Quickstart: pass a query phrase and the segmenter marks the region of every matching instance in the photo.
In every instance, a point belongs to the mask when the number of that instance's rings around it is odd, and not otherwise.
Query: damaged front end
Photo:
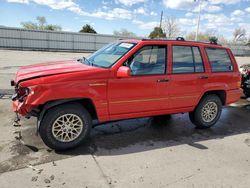
[[[20,130],[21,125],[20,121],[22,116],[29,118],[36,115],[34,112],[36,108],[32,103],[31,101],[33,101],[32,96],[33,94],[34,96],[34,88],[35,90],[36,86],[29,87],[24,85],[27,85],[27,82],[26,84],[22,82],[18,83],[13,80],[11,80],[11,86],[14,87],[14,93],[11,98],[12,100],[12,108],[15,113],[15,116],[13,124],[14,127],[19,128],[14,132],[18,134],[17,138],[20,140],[22,138],[21,133],[21,128]]]
[[[28,112],[26,108],[28,107],[24,105],[26,104],[25,103],[26,99],[31,92],[31,89],[27,87],[23,87],[19,84],[15,83],[14,81],[11,81],[11,85],[14,85],[15,88],[14,91],[15,91],[13,95],[12,94],[13,107],[13,111],[17,113],[23,115],[21,116],[26,116]],[[14,82],[14,84],[12,83]]]

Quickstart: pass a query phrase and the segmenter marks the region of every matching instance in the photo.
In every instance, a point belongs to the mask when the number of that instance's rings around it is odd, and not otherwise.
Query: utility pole
[[[198,38],[199,30],[200,20],[201,8],[202,0],[198,0],[199,4],[199,11],[198,15],[197,26],[195,39],[197,42]],[[195,1],[196,3],[196,0]]]
[[[163,11],[161,11],[160,26],[161,29],[162,27],[162,23],[163,15]]]

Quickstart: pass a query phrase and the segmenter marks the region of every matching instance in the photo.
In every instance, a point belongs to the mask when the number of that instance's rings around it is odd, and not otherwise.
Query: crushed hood
[[[24,80],[41,77],[58,74],[75,72],[92,70],[95,69],[99,69],[96,67],[94,67],[83,64],[77,61],[72,60],[70,61],[64,61],[50,62],[46,63],[38,64],[33,65],[25,66],[19,69],[16,75],[15,83],[16,82],[17,83],[22,80]]]

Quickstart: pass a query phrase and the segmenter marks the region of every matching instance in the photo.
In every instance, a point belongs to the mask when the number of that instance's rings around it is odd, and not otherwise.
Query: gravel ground
[[[153,118],[145,118],[115,122],[93,128],[90,139],[78,148],[65,152],[56,152],[49,149],[43,144],[39,136],[36,136],[36,122],[35,118],[27,119],[22,119],[21,124],[23,125],[21,129],[22,139],[18,138],[17,129],[12,126],[14,115],[11,109],[11,101],[7,94],[0,99],[0,177],[0,187],[8,188],[23,187],[72,187],[76,188],[89,187],[159,187],[202,188],[220,188],[224,187],[249,188],[250,184],[250,103],[243,98],[238,102],[224,108],[221,119],[213,128],[206,130],[196,130],[190,121],[187,114],[177,114],[158,122]],[[88,54],[74,53],[50,52],[10,51],[0,50],[0,89],[10,89],[5,82],[12,77],[17,68],[24,65],[38,63],[42,61],[60,60],[77,58]],[[247,62],[249,58],[237,58],[239,63]]]

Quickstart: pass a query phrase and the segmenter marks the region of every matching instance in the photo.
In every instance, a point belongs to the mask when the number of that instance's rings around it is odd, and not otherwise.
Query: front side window
[[[127,65],[130,67],[132,75],[146,75],[163,74],[165,73],[166,61],[166,46],[163,46],[154,45],[150,46],[145,46],[142,48],[136,53],[127,61]]]
[[[197,72],[195,73],[204,72],[204,67],[200,52],[199,48],[198,47],[184,46],[173,46],[173,73],[192,73]]]
[[[135,45],[134,43],[122,42],[115,42],[105,46],[89,56],[88,56],[84,62],[85,63],[90,65],[99,67],[108,68],[115,64],[118,60],[131,50]]]
[[[212,70],[212,72],[225,72],[232,71],[233,69],[232,63],[228,53],[226,49],[212,48],[207,48],[205,49],[208,56],[209,60]]]

